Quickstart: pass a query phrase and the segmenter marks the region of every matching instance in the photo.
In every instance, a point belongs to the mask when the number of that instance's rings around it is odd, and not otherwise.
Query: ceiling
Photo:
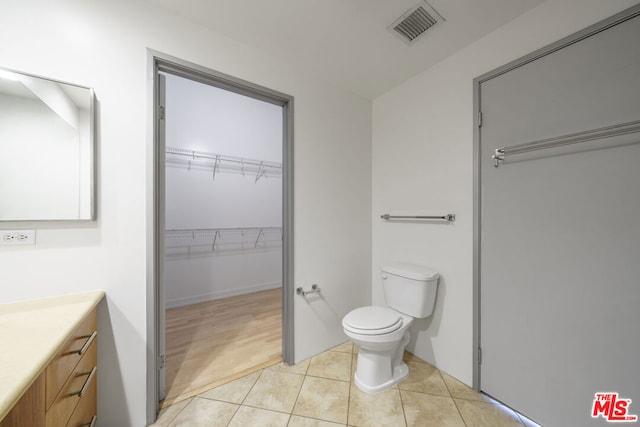
[[[418,4],[421,0],[144,0],[150,3],[258,49],[306,71],[367,98],[374,98],[433,65],[462,48],[539,4],[545,0],[429,0],[429,2],[446,21],[431,28],[411,45],[406,44],[396,33],[387,28],[410,8]]]

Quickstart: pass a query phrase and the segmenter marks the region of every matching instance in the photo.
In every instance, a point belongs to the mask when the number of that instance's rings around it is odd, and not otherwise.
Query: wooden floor
[[[252,370],[261,368],[280,360],[282,352],[282,318],[281,289],[275,289],[166,310],[166,396],[162,406],[185,399]]]

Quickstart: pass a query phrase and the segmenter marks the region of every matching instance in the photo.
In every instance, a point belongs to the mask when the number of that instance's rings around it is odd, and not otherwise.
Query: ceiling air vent
[[[424,1],[406,12],[392,24],[389,28],[399,34],[406,43],[412,43],[429,29],[438,23],[445,20],[431,5]]]

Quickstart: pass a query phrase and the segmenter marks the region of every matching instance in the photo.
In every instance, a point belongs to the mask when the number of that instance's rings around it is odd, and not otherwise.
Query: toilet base
[[[400,341],[395,343],[391,342],[382,345],[379,343],[375,344],[362,342],[359,342],[359,347],[356,371],[354,375],[354,381],[357,387],[361,390],[368,393],[378,393],[391,388],[407,377],[409,373],[409,368],[403,360],[404,350],[409,341],[409,335],[408,326],[412,322],[408,321]]]
[[[409,372],[408,366],[403,362],[393,368],[393,374],[391,379],[383,383],[374,386],[368,385],[364,383],[359,379],[357,370],[354,376],[354,382],[357,387],[361,390],[367,393],[379,393],[387,390],[391,388],[403,380],[408,376]]]

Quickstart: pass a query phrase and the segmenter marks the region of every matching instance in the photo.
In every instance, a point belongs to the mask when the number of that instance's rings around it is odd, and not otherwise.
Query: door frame
[[[147,157],[147,225],[146,229],[147,253],[147,317],[147,371],[146,410],[148,424],[155,422],[159,409],[159,400],[161,389],[160,368],[164,363],[159,352],[161,340],[160,336],[166,332],[161,328],[160,319],[163,299],[160,287],[160,280],[164,265],[162,257],[162,247],[164,227],[164,148],[160,137],[158,124],[161,112],[159,106],[159,72],[163,71],[283,107],[282,196],[282,352],[283,361],[288,364],[294,364],[294,299],[293,238],[293,138],[294,98],[289,95],[147,48],[147,128],[148,132]]]
[[[480,279],[481,255],[480,251],[481,237],[481,178],[480,153],[482,118],[481,107],[481,84],[510,71],[582,40],[616,25],[640,15],[640,5],[635,5],[581,30],[533,52],[486,73],[473,80],[473,191],[473,336],[472,351],[473,359],[472,374],[473,388],[481,392],[481,303],[480,296],[481,286]]]

